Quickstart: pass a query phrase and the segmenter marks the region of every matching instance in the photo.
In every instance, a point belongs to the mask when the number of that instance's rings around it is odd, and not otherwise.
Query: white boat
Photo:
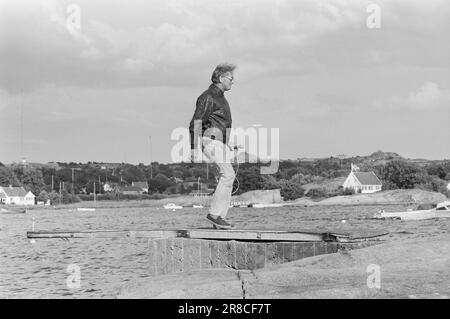
[[[386,212],[382,211],[375,214],[374,218],[391,218],[405,220],[420,220],[438,218],[450,218],[450,201],[445,201],[437,204],[436,208],[429,209],[425,210],[419,210],[415,211],[409,210],[405,212]]]
[[[1,208],[1,213],[10,214],[22,214],[26,213],[26,209],[10,208],[11,209]]]
[[[97,209],[93,208],[77,208],[77,211],[94,211]]]
[[[274,203],[270,204],[253,204],[252,207],[255,208],[271,208],[282,207],[285,205],[282,203]]]
[[[193,208],[204,208],[204,206],[200,204],[201,205],[197,205],[195,204],[194,203]]]
[[[165,204],[163,207],[166,209],[170,209],[174,210],[178,209],[182,209],[184,207],[175,204],[173,203],[167,203],[169,204]]]

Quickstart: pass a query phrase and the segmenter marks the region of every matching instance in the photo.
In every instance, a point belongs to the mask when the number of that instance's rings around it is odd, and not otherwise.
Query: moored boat
[[[19,209],[15,208],[17,209],[11,208],[2,208],[0,209],[1,213],[12,214],[24,214],[26,213],[26,209]]]
[[[173,209],[173,210],[177,209],[181,209],[184,207],[175,204],[173,203],[167,203],[169,204],[165,204],[163,207],[166,209]]]
[[[438,203],[435,208],[423,210],[409,210],[405,212],[387,212],[381,211],[375,214],[375,218],[383,219],[388,218],[406,220],[420,220],[436,218],[450,218],[450,201],[443,201],[445,202]]]

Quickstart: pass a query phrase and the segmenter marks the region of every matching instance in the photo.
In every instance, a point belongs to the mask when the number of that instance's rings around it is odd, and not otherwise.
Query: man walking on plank
[[[198,97],[195,111],[189,126],[192,155],[192,160],[202,151],[210,161],[216,163],[219,168],[220,174],[220,178],[212,199],[210,211],[206,218],[210,222],[217,228],[222,229],[229,229],[233,227],[226,219],[231,199],[233,183],[235,178],[235,173],[231,163],[233,156],[233,148],[228,145],[232,119],[229,105],[224,95],[224,91],[229,91],[233,85],[235,65],[224,63],[218,65],[213,72],[211,79],[212,83],[207,90]]]

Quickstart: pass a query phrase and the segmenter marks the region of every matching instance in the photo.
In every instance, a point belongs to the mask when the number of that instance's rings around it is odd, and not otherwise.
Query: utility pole
[[[23,97],[22,99],[23,94],[21,93],[19,94],[20,112],[20,151],[21,161],[21,165],[25,166],[26,164],[26,157],[24,156],[23,137],[23,131],[24,127],[23,122]]]
[[[94,202],[96,202],[96,191],[95,180],[93,184],[94,184]]]
[[[74,169],[76,168],[71,168],[72,172],[72,196],[74,193]]]
[[[23,162],[23,106],[22,101],[23,100],[19,99],[20,103],[20,153],[21,159]]]
[[[150,178],[153,179],[152,164],[152,138],[150,134],[149,138],[150,144]]]

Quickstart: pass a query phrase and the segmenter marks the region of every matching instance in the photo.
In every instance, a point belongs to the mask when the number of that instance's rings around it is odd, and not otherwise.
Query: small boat
[[[11,209],[1,208],[1,213],[12,214],[24,214],[26,213],[26,209]]]
[[[178,209],[182,209],[184,207],[175,204],[173,203],[167,203],[169,204],[165,204],[163,207],[166,209],[170,209],[174,210]]]
[[[252,207],[255,208],[271,208],[282,207],[284,206],[283,203],[273,203],[269,204],[253,204]]]
[[[77,208],[77,211],[94,211],[97,209],[93,208]]]
[[[420,210],[412,211],[414,210],[409,210],[405,212],[387,212],[381,211],[375,214],[374,218],[380,219],[384,219],[388,218],[404,220],[420,220],[438,218],[450,218],[450,201],[445,201],[437,204],[436,208],[429,209],[425,210]]]
[[[193,208],[204,208],[204,206],[200,204],[201,205],[197,205],[195,204],[194,203]]]

